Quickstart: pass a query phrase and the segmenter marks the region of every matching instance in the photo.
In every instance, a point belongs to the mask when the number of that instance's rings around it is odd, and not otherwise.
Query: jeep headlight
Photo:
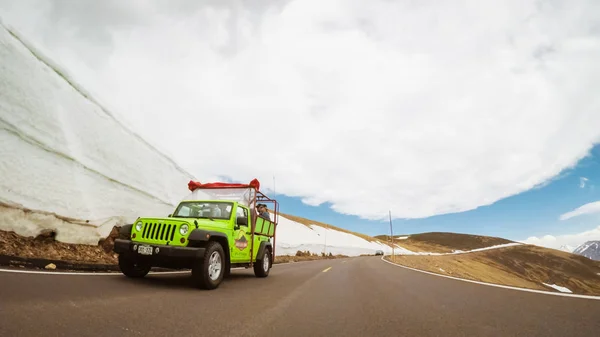
[[[182,235],[186,235],[188,233],[189,229],[189,225],[185,224],[183,224],[179,229],[180,234]]]
[[[136,231],[141,231],[143,225],[144,224],[140,221],[136,223],[135,227]]]

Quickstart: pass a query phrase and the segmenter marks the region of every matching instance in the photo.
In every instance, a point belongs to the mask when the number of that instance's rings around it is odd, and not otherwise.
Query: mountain
[[[576,248],[573,252],[573,254],[581,255],[590,259],[600,261],[600,240],[595,240],[597,241],[588,241]]]
[[[570,253],[572,253],[575,249],[576,248],[569,245],[562,245],[559,249],[559,250],[564,251]]]

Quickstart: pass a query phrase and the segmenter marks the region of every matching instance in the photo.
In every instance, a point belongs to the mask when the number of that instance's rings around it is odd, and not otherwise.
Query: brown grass
[[[449,275],[466,279],[531,289],[555,291],[541,283],[554,284],[568,288],[575,294],[600,295],[600,262],[591,260],[581,256],[559,251],[531,245],[522,245],[466,254],[439,256],[395,256],[394,262],[410,267],[440,274]]]

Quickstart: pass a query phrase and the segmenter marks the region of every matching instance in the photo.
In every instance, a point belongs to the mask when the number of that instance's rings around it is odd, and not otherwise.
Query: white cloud
[[[530,237],[525,240],[520,242],[546,247],[549,248],[559,249],[561,246],[566,245],[573,247],[577,247],[587,241],[594,240],[600,240],[600,226],[584,232],[573,234],[562,235],[556,236],[550,235],[546,235],[540,238],[536,237]]]
[[[600,201],[595,201],[597,202],[593,202],[585,204],[579,207],[574,210],[560,215],[560,220],[566,220],[577,216],[598,213],[600,213]]]
[[[42,47],[90,91],[95,92],[139,133],[171,154],[179,162],[200,178],[221,175],[245,182],[257,176],[268,189],[274,174],[277,178],[277,192],[300,197],[312,205],[331,202],[335,211],[371,218],[385,218],[390,207],[396,217],[421,217],[469,210],[527,190],[552,178],[586,155],[594,143],[600,141],[600,101],[594,89],[600,87],[600,32],[594,24],[600,19],[600,1],[519,1],[419,4],[384,1],[290,1],[251,9],[236,2],[178,2],[177,6],[161,2],[90,2],[83,6],[64,6],[60,1],[0,1],[0,16]]]
[[[580,188],[585,188],[586,184],[586,183],[589,179],[585,177],[580,177]]]

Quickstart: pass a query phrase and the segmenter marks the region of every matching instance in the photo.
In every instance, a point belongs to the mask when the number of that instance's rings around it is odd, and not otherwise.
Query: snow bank
[[[21,235],[35,235],[45,228],[55,228],[61,241],[75,243],[95,243],[99,238],[107,235],[113,225],[134,221],[138,214],[166,216],[180,198],[187,193],[187,182],[193,177],[146,142],[125,127],[101,106],[90,99],[88,95],[70,81],[37,51],[23,44],[13,33],[0,24],[0,145],[0,201],[4,206],[0,215],[0,230],[13,230]],[[21,208],[57,214],[62,217],[73,218],[73,223],[46,215],[41,218],[33,213],[13,211]]]

